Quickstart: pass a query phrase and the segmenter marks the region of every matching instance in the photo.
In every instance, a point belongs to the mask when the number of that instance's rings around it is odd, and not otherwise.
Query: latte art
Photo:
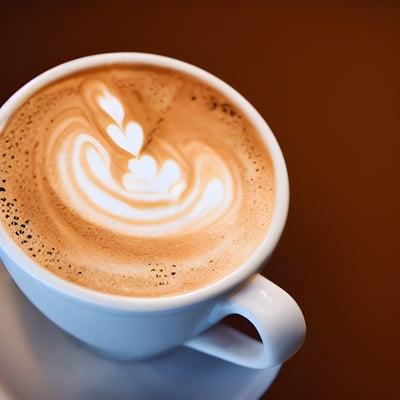
[[[101,292],[138,297],[150,297],[182,294],[212,284],[236,270],[249,257],[265,238],[274,208],[274,173],[268,150],[258,132],[242,112],[222,94],[198,79],[173,70],[145,65],[124,65],[105,66],[81,71],[50,83],[28,99],[0,129],[0,221],[18,246],[42,267],[68,281]]]
[[[240,202],[241,190],[233,175],[234,169],[223,159],[223,155],[200,141],[172,142],[154,135],[151,141],[146,143],[147,136],[138,122],[127,118],[127,105],[99,80],[83,81],[81,91],[82,107],[63,110],[53,117],[54,125],[47,150],[48,167],[55,165],[57,173],[49,174],[53,188],[76,212],[89,221],[121,233],[142,236],[158,236],[183,231],[189,232],[202,229],[235,208],[235,202]]]

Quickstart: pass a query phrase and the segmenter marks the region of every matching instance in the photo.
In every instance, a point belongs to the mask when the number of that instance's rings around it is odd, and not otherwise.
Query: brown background
[[[304,399],[400,398],[399,377],[399,264],[396,245],[399,241],[399,173],[400,133],[399,129],[400,81],[400,2],[392,1],[281,2],[233,1],[192,2],[188,1],[126,1],[34,2],[2,1],[0,8],[0,103],[4,102],[16,89],[38,73],[63,61],[93,53],[124,50],[152,52],[179,58],[205,68],[230,83],[252,102],[265,118],[278,138],[286,157],[291,183],[291,207],[286,231],[264,274],[294,295],[303,310],[308,324],[307,341],[299,353],[285,365],[266,397],[270,399]]]

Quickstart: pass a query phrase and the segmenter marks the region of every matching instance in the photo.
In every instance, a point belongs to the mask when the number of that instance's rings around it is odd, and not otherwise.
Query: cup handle
[[[185,346],[233,363],[242,366],[258,369],[267,368],[281,364],[293,355],[301,346],[304,340],[306,329],[304,317],[299,307],[292,297],[282,289],[261,275],[256,275],[253,279],[229,297],[215,309],[212,317],[212,321],[219,321],[227,315],[238,314],[249,320],[256,328],[262,341],[258,341],[222,323],[218,323],[185,344]]]

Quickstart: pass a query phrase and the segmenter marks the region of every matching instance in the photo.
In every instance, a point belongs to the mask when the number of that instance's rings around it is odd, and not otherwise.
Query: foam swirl
[[[168,135],[152,134],[142,128],[141,121],[135,120],[131,109],[116,89],[97,79],[90,79],[81,84],[80,96],[82,104],[76,107],[69,107],[59,112],[54,119],[52,136],[48,143],[47,152],[48,168],[54,168],[51,184],[69,206],[83,218],[93,223],[118,232],[138,236],[160,236],[199,230],[227,216],[237,205],[241,195],[241,189],[231,163],[221,150],[211,147],[197,136],[189,141],[187,135],[175,135],[172,140]],[[162,134],[162,125],[158,128]]]

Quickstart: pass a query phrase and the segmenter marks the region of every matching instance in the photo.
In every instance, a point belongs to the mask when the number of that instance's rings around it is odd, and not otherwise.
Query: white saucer
[[[49,400],[93,400],[111,399],[116,400],[131,399],[146,400],[171,399],[175,400],[186,399],[194,400],[199,399],[215,400],[228,399],[259,399],[272,383],[279,371],[280,366],[262,370],[254,370],[236,366],[183,347],[153,360],[144,362],[118,362],[102,358],[62,331],[38,312],[16,287],[0,262],[0,400],[30,400],[34,399]]]

